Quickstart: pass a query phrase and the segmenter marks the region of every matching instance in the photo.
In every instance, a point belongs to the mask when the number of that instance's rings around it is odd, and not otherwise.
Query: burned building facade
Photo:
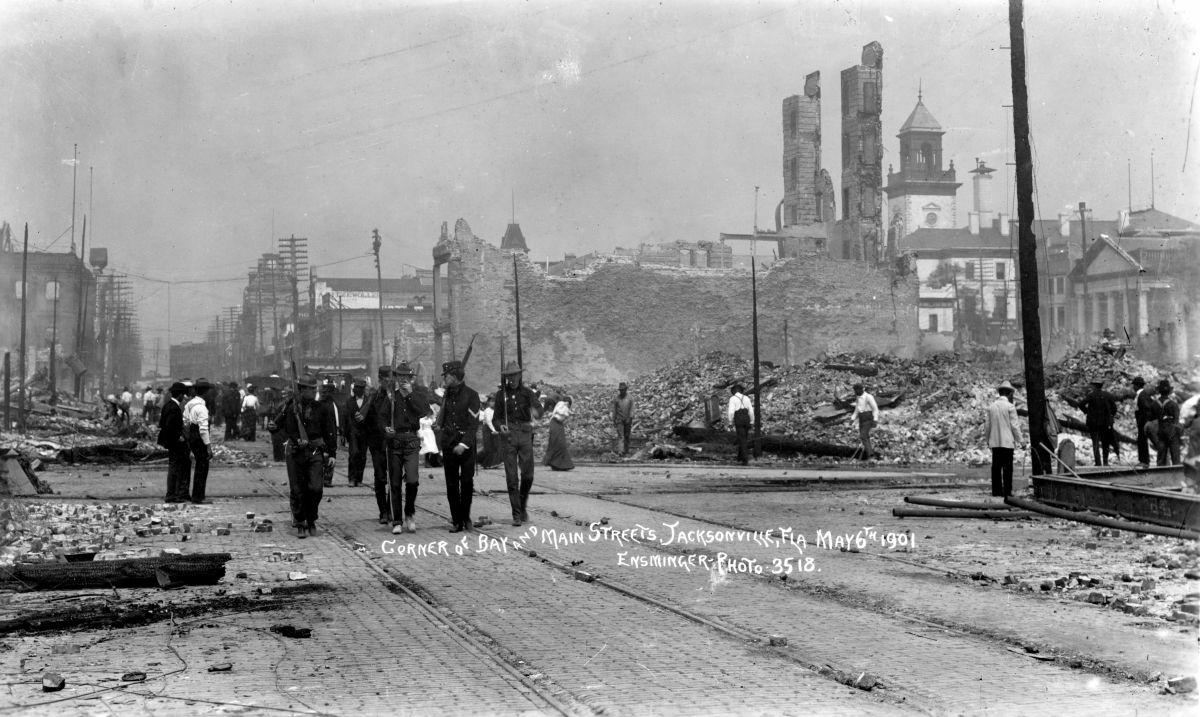
[[[883,50],[879,42],[871,42],[862,49],[861,63],[841,72],[841,201],[842,213],[837,232],[840,241],[842,258],[866,261],[874,265],[885,259],[888,253],[883,232],[881,115],[883,82]]]

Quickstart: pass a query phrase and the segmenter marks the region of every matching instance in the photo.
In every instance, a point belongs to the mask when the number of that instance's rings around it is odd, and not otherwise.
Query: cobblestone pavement
[[[565,475],[539,471],[531,506],[532,526],[510,527],[501,471],[480,473],[473,513],[496,521],[481,534],[447,534],[445,495],[439,468],[423,470],[417,533],[394,536],[376,521],[371,491],[339,485],[326,491],[322,535],[302,541],[284,533],[285,501],[272,493],[284,483],[280,466],[258,470],[219,468],[209,483],[214,505],[187,508],[231,521],[248,510],[273,519],[282,532],[197,536],[188,551],[231,551],[229,593],[264,587],[287,593],[287,571],[300,569],[315,588],[283,610],[200,616],[182,630],[161,623],[141,628],[2,639],[0,667],[6,674],[0,713],[17,708],[23,714],[163,714],[295,712],[437,714],[898,714],[1189,714],[1196,709],[1195,699],[1037,659],[1012,646],[1042,632],[1036,644],[1067,645],[1064,632],[1090,630],[1095,638],[1079,654],[1105,654],[1119,649],[1171,663],[1196,637],[1171,632],[1156,644],[1147,630],[1088,620],[1102,611],[955,583],[928,569],[861,553],[809,550],[813,569],[784,581],[702,568],[649,567],[649,561],[723,552],[766,565],[785,555],[778,546],[734,538],[704,548],[589,540],[587,523],[605,518],[614,531],[642,526],[714,529],[726,526],[842,529],[870,516],[805,515],[795,492],[745,492],[758,473],[668,467],[584,468]],[[49,476],[60,495],[151,504],[161,490],[162,476],[144,471],[86,469]],[[68,673],[67,691],[43,695],[35,682],[45,666]],[[83,697],[135,668],[148,674],[145,684]],[[286,639],[268,629],[281,621],[314,629],[309,640]],[[832,678],[863,675],[881,681],[871,692],[846,687]],[[943,475],[894,474],[884,480],[957,482]],[[302,563],[268,563],[272,551],[303,551]],[[81,643],[79,654],[52,654],[53,644]],[[217,660],[235,664],[231,672],[206,672]],[[761,475],[790,481],[797,473],[773,470]],[[179,546],[161,535],[138,543]],[[979,635],[945,628],[980,624]],[[35,708],[21,707],[58,697],[72,699]],[[767,646],[770,634],[787,638],[787,646]],[[521,539],[540,559],[532,559],[512,542]],[[186,588],[195,596],[213,588]]]
[[[805,534],[820,570],[804,574],[794,585],[819,592],[834,591],[875,607],[995,636],[1017,643],[1070,654],[1109,664],[1115,670],[1140,674],[1196,674],[1198,666],[1196,628],[1160,622],[1148,623],[1129,615],[1072,600],[979,587],[946,577],[945,571],[916,564],[927,549],[949,540],[983,541],[988,522],[892,517],[890,508],[901,503],[902,495],[893,496],[888,506],[840,499],[844,494],[828,500],[797,492],[711,495],[706,493],[666,494],[655,492],[671,482],[662,471],[642,471],[638,477],[646,487],[645,495],[625,494],[625,480],[617,478],[618,495],[607,494],[602,474],[584,487],[552,474],[543,478],[545,488],[604,493],[611,499],[591,511],[613,512],[616,502],[644,506],[647,511],[630,516],[661,522],[686,521],[689,515],[717,524],[705,527],[734,526],[755,531],[787,526]],[[916,553],[898,552],[875,541],[856,553],[816,548],[818,530],[834,535],[854,535],[868,525],[880,535],[910,533],[918,540]],[[1014,542],[1012,564],[1065,561],[1055,531],[1030,529]],[[739,543],[737,553],[768,560],[774,552]],[[983,496],[959,494],[950,497],[981,500]],[[672,517],[663,518],[655,511],[668,511]],[[717,548],[735,551],[729,543]],[[538,501],[551,509],[550,501]]]

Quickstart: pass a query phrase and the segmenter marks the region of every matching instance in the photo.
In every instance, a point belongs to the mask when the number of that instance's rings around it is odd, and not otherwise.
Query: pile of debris
[[[991,458],[982,433],[985,408],[997,398],[995,387],[1004,380],[1023,387],[1023,373],[1010,366],[967,362],[959,354],[940,354],[919,360],[855,353],[826,357],[795,366],[779,367],[764,363],[760,366],[760,394],[763,434],[833,447],[857,446],[857,427],[848,421],[853,409],[853,384],[861,382],[875,396],[880,409],[873,435],[874,448],[891,463],[987,463]],[[635,402],[634,434],[645,437],[641,458],[651,457],[652,452],[680,456],[697,454],[670,446],[680,442],[671,434],[675,426],[728,428],[724,415],[732,384],[741,383],[749,396],[754,392],[752,362],[735,355],[717,352],[683,361],[629,381],[629,392]],[[1091,380],[1100,378],[1119,400],[1118,433],[1135,435],[1130,379],[1142,375],[1149,384],[1164,376],[1179,390],[1187,392],[1191,377],[1170,374],[1133,358],[1125,348],[1108,343],[1087,348],[1047,368],[1047,397],[1053,410],[1066,424],[1082,426],[1084,416],[1074,408],[1086,393]],[[613,385],[560,387],[541,386],[548,397],[570,395],[574,401],[568,431],[573,450],[580,455],[611,457],[616,437],[610,418],[616,390]],[[1076,442],[1081,450],[1091,450],[1085,438]],[[843,453],[832,449],[826,456],[835,458]],[[1018,410],[1025,408],[1022,396],[1017,396]]]
[[[259,533],[273,532],[272,520],[248,518],[244,525],[219,518],[210,511],[194,506],[167,504],[152,506],[112,503],[74,503],[10,502],[0,507],[0,526],[3,530],[0,546],[0,567],[18,563],[81,562],[157,557],[162,550],[135,546],[132,539],[156,536],[174,536],[171,540],[186,542],[198,534],[228,535],[236,529]]]

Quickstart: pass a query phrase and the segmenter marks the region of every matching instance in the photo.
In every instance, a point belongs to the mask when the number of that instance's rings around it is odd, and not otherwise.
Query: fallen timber
[[[796,439],[779,435],[762,435],[761,440],[761,448],[765,452],[781,455],[793,455],[800,454],[848,458],[853,457],[861,452],[861,448],[808,440]],[[690,444],[705,443],[724,445],[736,445],[736,434],[732,432],[686,426],[674,426],[673,433],[683,441]],[[751,436],[748,442],[753,443],[755,437]]]
[[[1175,529],[1193,532],[1200,530],[1200,496],[1156,488],[1119,485],[1099,479],[1103,472],[1089,473],[1087,478],[1052,475],[1033,475],[1032,480],[1035,499],[1047,505],[1074,510],[1088,510]],[[1019,505],[1009,500],[1005,501],[1011,505]]]
[[[1008,520],[1025,519],[1037,517],[1036,513],[1026,511],[1014,510],[1006,507],[998,510],[960,509],[910,508],[893,508],[892,512],[893,516],[901,518],[910,517],[942,518]]]
[[[958,501],[916,496],[905,496],[904,501],[911,504],[957,509],[980,510],[1012,510],[1012,508],[1002,502],[972,501]]]
[[[1139,523],[1055,508],[1035,501],[1013,497],[1007,497],[1006,502],[1014,506],[1049,516],[1104,527],[1135,533],[1167,536],[1188,540],[1200,540],[1200,532],[1179,528],[1171,528],[1143,523]]]
[[[67,590],[118,587],[171,587],[183,585],[216,585],[225,574],[225,563],[233,558],[230,553],[201,553],[197,554],[71,563],[18,563],[0,571],[0,585],[23,590]]]

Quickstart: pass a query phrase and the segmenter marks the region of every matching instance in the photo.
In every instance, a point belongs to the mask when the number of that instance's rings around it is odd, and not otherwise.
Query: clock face
[[[926,224],[931,227],[936,225],[938,220],[938,215],[934,212],[928,212],[925,218]]]

